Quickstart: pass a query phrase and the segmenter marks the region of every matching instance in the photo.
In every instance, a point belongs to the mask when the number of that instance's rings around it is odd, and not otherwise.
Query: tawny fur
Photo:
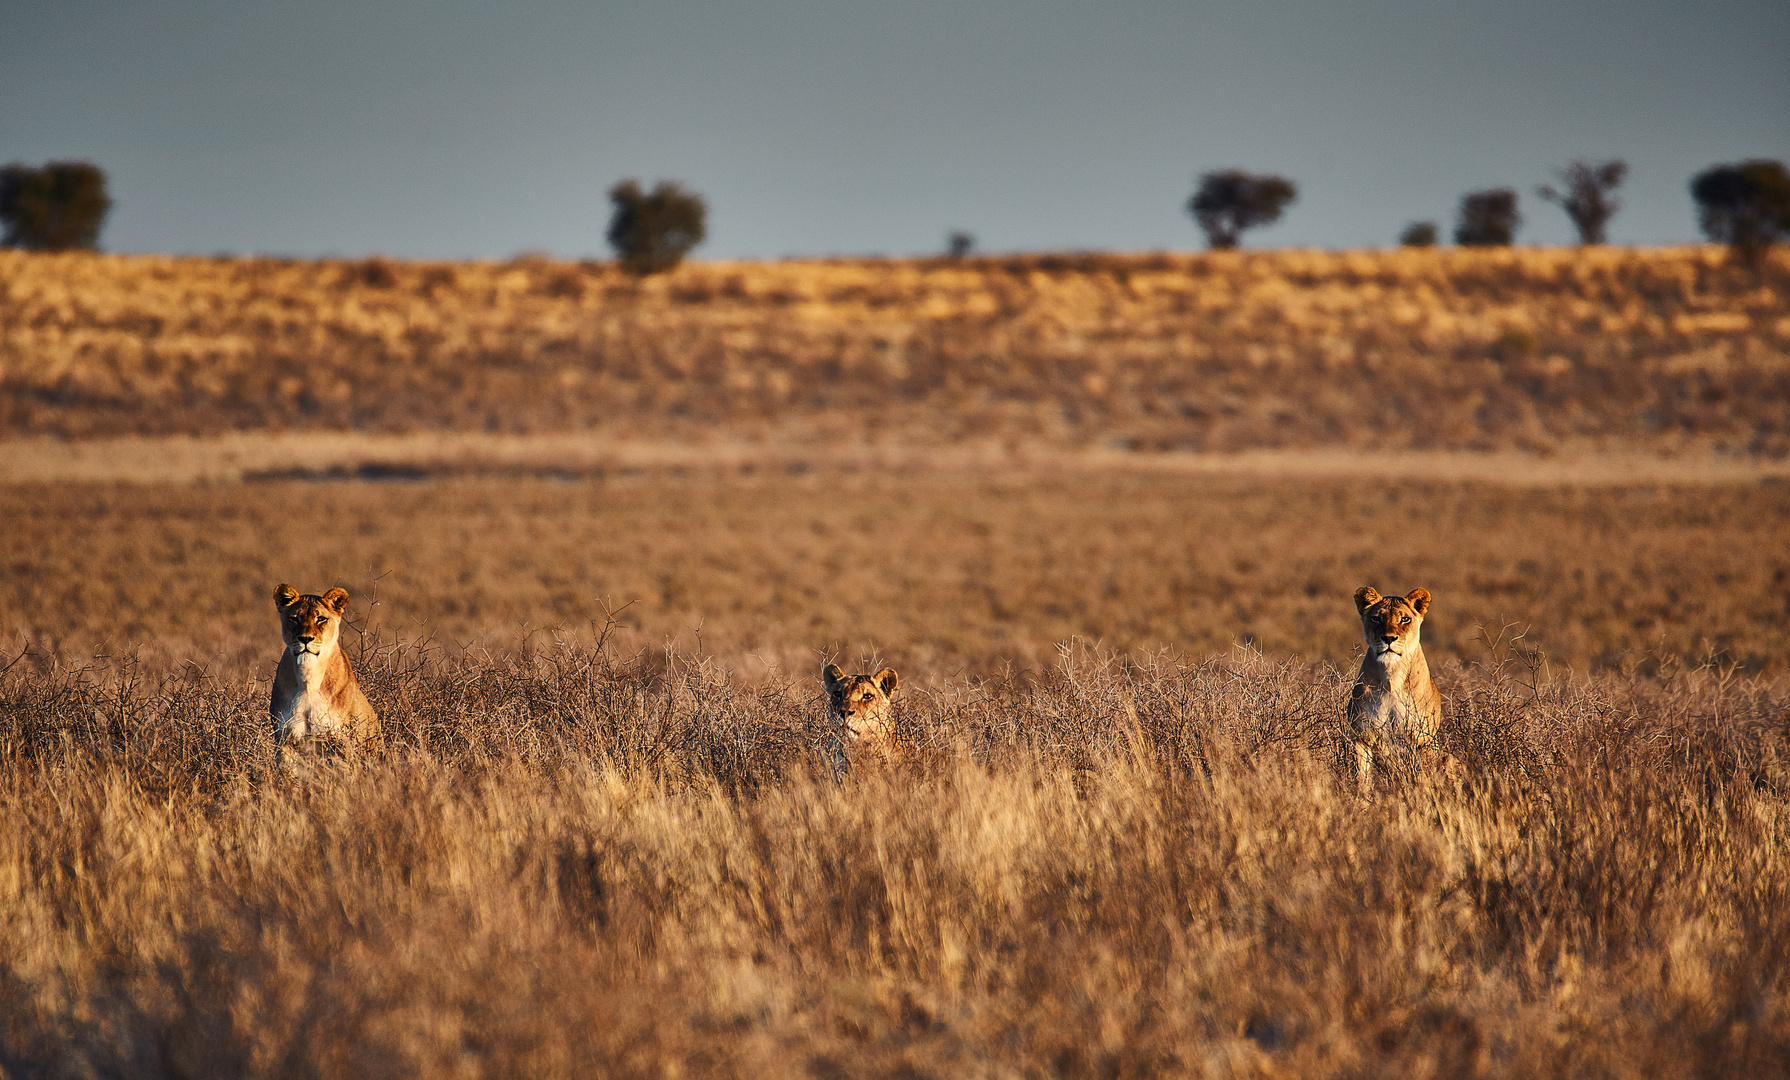
[[[833,724],[833,751],[837,768],[843,773],[852,762],[872,758],[888,759],[897,751],[896,731],[893,723],[891,699],[899,688],[899,677],[892,668],[884,667],[872,675],[846,675],[837,664],[828,664],[823,672],[823,682],[829,696],[829,714]]]
[[[351,745],[362,744],[379,733],[379,718],[360,688],[352,664],[340,644],[342,618],[349,595],[339,587],[323,595],[300,594],[288,584],[280,584],[275,595],[285,648],[274,677],[271,707],[277,747],[295,746],[317,736],[338,736]]]
[[[1382,596],[1376,589],[1364,586],[1353,594],[1362,622],[1366,651],[1346,709],[1355,740],[1358,784],[1363,794],[1371,793],[1374,754],[1405,750],[1426,752],[1441,724],[1441,699],[1420,644],[1421,625],[1432,601],[1425,589],[1414,589],[1405,596]]]

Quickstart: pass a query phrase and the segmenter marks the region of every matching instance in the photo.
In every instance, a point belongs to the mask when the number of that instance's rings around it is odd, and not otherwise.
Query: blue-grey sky
[[[0,0],[0,161],[92,160],[107,170],[116,206],[102,240],[108,250],[501,258],[529,248],[571,257],[603,254],[608,186],[621,177],[680,179],[709,198],[708,258],[936,252],[950,228],[973,231],[984,250],[1200,248],[1202,238],[1183,208],[1199,172],[1233,165],[1291,176],[1302,192],[1279,225],[1246,234],[1245,247],[1386,245],[1414,218],[1450,225],[1461,192],[1510,185],[1522,192],[1522,244],[1564,244],[1574,236],[1563,213],[1532,191],[1573,157],[1625,157],[1632,167],[1611,242],[1660,245],[1698,238],[1686,181],[1706,164],[1755,156],[1790,158],[1790,3],[1780,0],[1575,2],[1050,0],[509,2],[186,0]]]

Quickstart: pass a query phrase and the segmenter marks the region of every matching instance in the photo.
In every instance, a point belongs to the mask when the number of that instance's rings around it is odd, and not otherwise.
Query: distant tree
[[[1207,173],[1200,177],[1199,186],[1186,208],[1206,234],[1211,249],[1236,248],[1242,231],[1278,221],[1285,207],[1297,199],[1297,186],[1286,178],[1268,174],[1251,174],[1238,168]]]
[[[1521,221],[1517,206],[1517,194],[1513,189],[1504,188],[1472,192],[1463,196],[1454,235],[1456,242],[1464,246],[1509,246]]]
[[[16,163],[0,168],[0,220],[5,227],[0,246],[46,251],[97,248],[99,235],[113,201],[107,196],[105,175],[100,168],[85,162],[51,162],[38,169]]]
[[[637,181],[630,179],[616,184],[608,193],[614,207],[607,231],[607,238],[623,266],[634,273],[644,275],[674,268],[690,250],[704,240],[706,231],[706,205],[702,197],[673,182],[659,181],[650,194],[643,191]]]
[[[1434,247],[1438,242],[1438,229],[1436,223],[1429,221],[1417,221],[1409,223],[1399,236],[1400,246],[1411,247]]]
[[[1771,245],[1790,234],[1790,172],[1781,161],[1756,159],[1737,164],[1714,166],[1695,176],[1690,189],[1698,206],[1701,227],[1710,240],[1731,245],[1736,255],[1748,264],[1756,265]]]
[[[1580,243],[1586,245],[1602,244],[1605,240],[1607,223],[1620,208],[1621,203],[1610,195],[1625,180],[1627,163],[1617,158],[1595,166],[1583,160],[1577,160],[1557,173],[1564,185],[1564,192],[1549,184],[1539,185],[1537,195],[1544,200],[1559,204],[1573,222],[1580,235]]]
[[[962,230],[954,230],[947,234],[947,255],[952,258],[962,258],[968,255],[975,249],[976,239],[973,234]]]

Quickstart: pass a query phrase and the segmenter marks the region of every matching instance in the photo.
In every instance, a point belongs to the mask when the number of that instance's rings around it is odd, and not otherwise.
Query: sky
[[[1505,185],[1521,192],[1520,244],[1567,244],[1576,236],[1562,211],[1533,194],[1570,160],[1621,157],[1631,166],[1610,242],[1656,246],[1699,239],[1687,180],[1709,164],[1755,157],[1790,159],[1790,4],[1782,0],[1576,2],[1047,0],[510,2],[235,0],[0,0],[0,161],[90,160],[106,170],[115,205],[101,244],[117,251],[502,259],[527,250],[571,258],[606,256],[607,189],[621,178],[678,180],[708,199],[710,228],[701,259],[939,252],[952,229],[972,232],[980,250],[1199,250],[1204,240],[1184,208],[1200,173],[1232,166],[1291,177],[1301,193],[1279,223],[1245,234],[1244,248],[1390,246],[1407,221],[1436,220],[1447,236],[1462,192]]]

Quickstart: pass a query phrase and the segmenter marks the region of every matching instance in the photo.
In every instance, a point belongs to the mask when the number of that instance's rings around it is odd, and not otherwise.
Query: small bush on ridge
[[[1756,265],[1768,248],[1790,234],[1790,171],[1779,161],[1756,159],[1737,164],[1715,166],[1695,176],[1690,189],[1699,209],[1700,226],[1711,241],[1729,244],[1744,262]]]
[[[51,162],[38,169],[15,163],[0,169],[0,220],[6,226],[0,245],[42,251],[97,250],[99,234],[113,202],[107,194],[105,172],[87,162]]]
[[[1459,245],[1479,247],[1510,245],[1521,220],[1517,207],[1517,194],[1513,189],[1503,188],[1471,192],[1462,197],[1454,238]]]
[[[1575,161],[1559,174],[1565,187],[1563,191],[1545,183],[1537,188],[1538,197],[1561,205],[1579,232],[1581,245],[1602,244],[1605,240],[1608,221],[1620,209],[1621,203],[1610,195],[1626,176],[1627,166],[1623,160],[1614,159],[1595,166],[1583,160]]]
[[[1211,247],[1215,249],[1236,248],[1242,231],[1278,221],[1285,207],[1297,199],[1297,188],[1293,182],[1283,177],[1270,174],[1251,174],[1238,168],[1202,174],[1196,194],[1188,201],[1187,208],[1206,234]]]
[[[1438,242],[1438,228],[1433,221],[1416,221],[1409,223],[1399,236],[1399,244],[1404,247],[1434,247]]]
[[[634,273],[644,275],[672,269],[706,237],[706,205],[702,197],[674,182],[660,181],[649,194],[644,192],[637,181],[630,179],[616,184],[608,193],[614,208],[606,236],[623,266]]]

